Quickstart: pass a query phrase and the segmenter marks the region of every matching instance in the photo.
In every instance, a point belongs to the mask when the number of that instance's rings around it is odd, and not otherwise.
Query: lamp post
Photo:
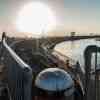
[[[40,47],[40,38],[42,38],[44,36],[42,35],[44,31],[44,29],[39,33],[41,34],[37,35],[36,40],[36,52],[38,52]]]

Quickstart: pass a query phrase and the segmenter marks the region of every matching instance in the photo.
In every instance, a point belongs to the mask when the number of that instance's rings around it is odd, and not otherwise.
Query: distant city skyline
[[[100,8],[100,0],[0,0],[0,32],[5,31],[9,33],[17,33],[17,31],[15,23],[18,13],[23,6],[29,2],[39,1],[44,3],[48,5],[52,10],[55,16],[57,21],[57,25],[55,29],[56,30],[52,30],[51,33],[55,32],[55,35],[61,34],[73,31],[83,33],[100,33],[100,27],[99,29],[100,23],[100,12],[99,14]]]

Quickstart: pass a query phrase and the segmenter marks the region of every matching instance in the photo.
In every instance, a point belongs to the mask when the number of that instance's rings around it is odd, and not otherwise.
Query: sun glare
[[[56,24],[56,20],[54,15],[53,14],[53,13],[50,8],[46,5],[39,2],[32,2],[34,3],[30,3],[23,6],[18,15],[18,17],[16,21],[16,25],[18,29],[20,32],[24,32],[33,33],[35,35],[41,35],[42,31],[48,32],[48,31],[53,29],[54,28]]]

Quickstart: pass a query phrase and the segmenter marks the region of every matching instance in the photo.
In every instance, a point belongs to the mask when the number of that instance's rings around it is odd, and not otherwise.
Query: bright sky
[[[56,28],[55,29],[55,34],[57,35],[59,33],[63,34],[65,32],[74,31],[83,33],[86,32],[91,32],[100,33],[100,27],[99,29],[100,23],[100,0],[39,0],[49,6],[53,11],[54,15],[56,16],[57,24]],[[40,1],[38,0],[0,0],[0,31],[15,32],[17,32],[15,24],[15,20],[20,9],[24,5],[28,3],[29,2]]]

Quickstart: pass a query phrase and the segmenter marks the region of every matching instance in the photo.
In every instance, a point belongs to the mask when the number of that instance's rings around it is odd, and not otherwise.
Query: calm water
[[[96,45],[100,47],[100,41],[96,41],[95,39],[88,40],[90,39],[85,39],[87,40],[80,40],[72,42],[64,42],[57,44],[55,48],[54,49],[54,50],[59,52],[62,53],[62,54],[67,56],[76,61],[79,61],[80,65],[83,66],[84,66],[84,52],[85,48],[89,45]],[[93,54],[92,61],[92,66],[96,65],[95,64],[94,62],[95,60],[94,61],[95,58]],[[99,65],[100,63],[100,54],[98,54],[98,61],[97,61]]]

